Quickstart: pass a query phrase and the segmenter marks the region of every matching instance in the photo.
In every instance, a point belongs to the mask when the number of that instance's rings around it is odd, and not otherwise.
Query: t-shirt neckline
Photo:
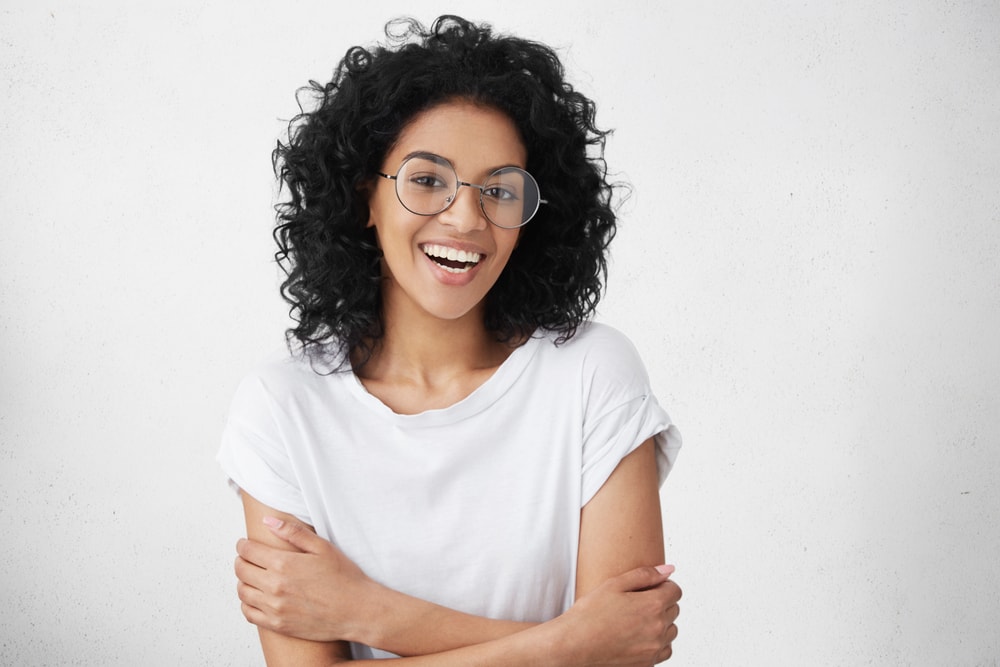
[[[414,414],[400,414],[395,412],[375,396],[368,392],[359,378],[353,371],[344,374],[350,392],[365,408],[378,414],[380,418],[392,421],[401,426],[414,427],[424,427],[451,424],[473,416],[488,408],[501,398],[514,384],[531,361],[544,337],[537,333],[513,350],[490,377],[463,399],[447,407],[429,410]]]

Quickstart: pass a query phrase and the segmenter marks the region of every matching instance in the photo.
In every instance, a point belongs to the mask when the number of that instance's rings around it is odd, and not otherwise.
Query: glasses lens
[[[516,167],[508,167],[495,171],[487,180],[483,187],[481,199],[484,212],[491,221],[498,226],[506,228],[520,227],[529,221],[537,211],[540,197],[537,183],[530,174]]]
[[[421,215],[433,215],[445,210],[456,193],[457,187],[457,178],[452,165],[442,158],[435,156],[415,156],[406,161],[399,170],[396,181],[396,192],[401,203],[411,212]]]

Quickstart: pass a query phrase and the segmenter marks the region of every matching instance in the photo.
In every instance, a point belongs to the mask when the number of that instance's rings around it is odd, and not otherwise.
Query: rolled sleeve
[[[681,444],[680,434],[667,414],[652,395],[647,394],[638,396],[616,407],[601,417],[584,437],[584,457],[583,461],[581,505],[585,505],[605,483],[623,458],[632,452],[648,439],[653,438],[656,449],[656,458],[659,482],[663,483],[672,467]]]
[[[217,460],[233,488],[246,492],[262,503],[279,511],[291,514],[311,525],[308,509],[292,468],[287,449],[273,414],[274,404],[260,378],[250,377],[243,381],[235,394],[223,433]]]

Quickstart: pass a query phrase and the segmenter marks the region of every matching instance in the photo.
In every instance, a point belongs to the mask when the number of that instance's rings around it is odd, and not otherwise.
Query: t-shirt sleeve
[[[312,524],[303,495],[292,466],[285,440],[279,426],[277,407],[264,382],[259,376],[249,376],[240,384],[233,399],[223,434],[217,459],[232,486],[238,490],[243,490],[262,503],[277,510],[291,514],[308,524]]]
[[[645,368],[631,342],[613,329],[604,328],[584,361],[584,372],[587,385],[584,426],[581,506],[586,504],[606,482],[621,460],[648,439],[653,437],[660,484],[665,480],[674,463],[681,445],[681,435],[652,393]]]

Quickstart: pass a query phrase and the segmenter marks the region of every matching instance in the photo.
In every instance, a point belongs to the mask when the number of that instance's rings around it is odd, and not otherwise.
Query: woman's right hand
[[[561,648],[574,658],[573,664],[584,666],[598,666],[647,667],[668,659],[672,653],[671,644],[678,632],[675,622],[679,613],[678,602],[682,595],[680,587],[668,578],[674,571],[673,566],[665,565],[656,567],[640,567],[608,580],[582,597],[564,614],[553,622],[562,626],[562,638],[570,644]]]
[[[368,598],[368,588],[374,585],[360,569],[335,546],[317,535],[306,525],[290,520],[282,521],[269,516],[263,520],[273,535],[284,541],[292,551],[269,546],[258,541],[242,539],[237,543],[238,556],[235,562],[239,596],[244,616],[253,624],[280,634],[316,641],[357,640],[359,605]]]

